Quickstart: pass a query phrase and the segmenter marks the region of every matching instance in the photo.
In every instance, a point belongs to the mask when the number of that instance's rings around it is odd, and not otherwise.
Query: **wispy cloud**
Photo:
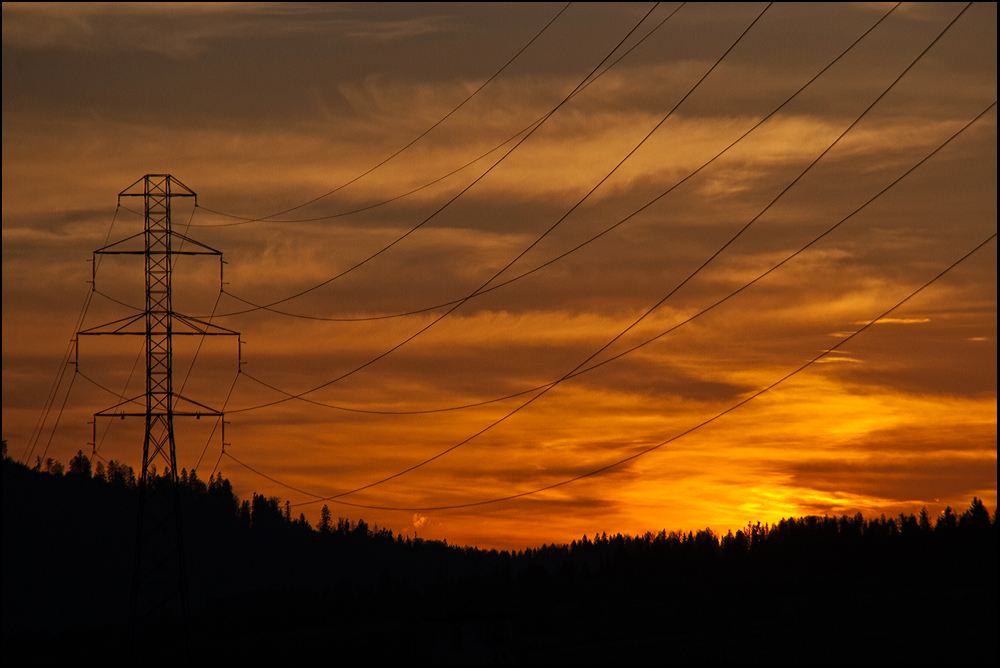
[[[847,217],[991,103],[995,92],[995,5],[976,4],[930,54],[803,178],[795,180],[934,36],[955,8],[903,6],[844,61],[720,159],[621,225],[616,225],[700,167],[785,99],[874,21],[872,6],[776,5],[723,64],[586,202],[578,203],[660,120],[736,37],[754,7],[693,4],[560,110],[508,158],[452,204],[445,205],[499,158],[500,152],[442,179],[552,110],[639,16],[617,5],[577,5],[501,76],[404,154],[340,191],[319,197],[376,165],[447,114],[552,17],[549,7],[378,5],[4,5],[3,219],[4,427],[10,443],[26,440],[44,398],[91,277],[90,252],[103,244],[113,217],[112,241],[141,231],[142,214],[115,208],[115,194],[145,172],[173,173],[199,193],[199,208],[178,204],[173,223],[226,254],[225,293],[220,298],[218,265],[183,257],[178,265],[176,306],[242,332],[242,375],[231,343],[206,343],[188,389],[212,404],[229,395],[226,451],[292,486],[330,496],[376,481],[462,445],[405,475],[347,498],[356,502],[410,509],[468,503],[532,491],[621,462],[604,473],[515,501],[450,511],[335,509],[395,530],[501,547],[577,538],[584,533],[733,527],[805,513],[914,511],[934,498],[957,505],[970,493],[995,499],[996,249],[989,246],[864,333],[747,405],[712,419],[847,338],[981,242],[996,228],[996,124],[994,111],[857,214]],[[140,347],[85,341],[80,369],[107,387],[142,394]],[[65,460],[92,436],[87,420],[113,397],[80,379],[50,454]],[[129,305],[142,303],[142,266],[118,257],[98,269],[97,289]],[[241,495],[262,492],[310,501],[222,458]],[[632,352],[562,383],[518,412],[530,395],[503,398],[559,379],[610,342],[591,364]],[[107,455],[128,460],[142,429],[117,422],[109,431]],[[181,461],[197,460],[210,438],[201,421],[183,428]],[[472,293],[538,240],[490,286],[530,271],[524,278],[471,299],[436,324],[447,305]],[[94,294],[86,325],[121,317],[127,307]],[[275,309],[230,315],[249,308],[232,295],[265,304],[301,292]],[[235,218],[287,211],[278,220],[228,226]],[[727,297],[813,241],[809,248],[735,296]],[[339,410],[286,398],[305,391],[308,400],[383,414]],[[410,316],[358,322],[326,321],[412,312]],[[178,364],[189,364],[195,348],[177,343]]]

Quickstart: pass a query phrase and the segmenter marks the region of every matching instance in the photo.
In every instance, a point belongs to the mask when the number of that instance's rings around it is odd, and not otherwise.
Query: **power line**
[[[601,362],[598,364],[594,364],[593,366],[581,369],[577,372],[569,376],[565,376],[568,378],[569,377],[575,377],[575,376],[598,367],[599,366],[611,360],[606,360],[602,362]],[[482,294],[489,291],[493,290],[495,288],[500,287],[500,285],[504,285],[505,283],[504,284],[496,285],[494,285],[490,287],[483,290],[479,293],[477,294]],[[236,382],[238,382],[238,374],[234,381],[233,380],[233,385],[230,389],[230,395],[232,395],[233,389],[235,386]],[[542,389],[549,386],[541,386],[538,388],[534,388],[533,390],[529,390],[525,391],[525,393]],[[524,275],[514,278],[515,279],[510,279],[511,281],[516,280],[518,280],[516,279],[522,277],[527,274],[524,274]],[[220,453],[219,458],[220,462],[221,461],[221,457],[226,453]],[[531,271],[536,271],[542,267],[539,267]],[[303,400],[307,401],[311,401],[309,399],[303,398]],[[591,241],[597,238],[598,237],[593,237],[591,240]],[[742,290],[744,289],[748,286],[744,286],[744,287],[739,290]],[[716,305],[717,305],[722,302],[716,302],[715,306]],[[443,410],[452,410],[450,409],[440,409]],[[373,411],[363,411],[366,412],[375,412]],[[203,450],[202,456],[204,456],[204,452]],[[200,458],[199,461],[199,465],[201,461],[201,459]],[[308,317],[306,316],[298,316],[301,317]],[[218,462],[217,461],[216,467],[218,466]],[[388,317],[394,317],[392,316],[385,316]],[[510,395],[513,396],[519,396],[517,395]],[[713,307],[709,307],[709,308],[713,308],[714,306],[713,304]],[[706,311],[702,311],[703,314]],[[639,344],[641,345],[645,345],[645,343],[643,344]],[[498,401],[496,400],[490,400],[493,401]],[[312,402],[315,403],[320,403],[318,402]],[[584,243],[590,243],[588,242],[590,241],[586,242]],[[65,369],[62,371],[65,372]],[[608,70],[604,70],[605,72]],[[545,266],[547,265],[543,265],[541,266]],[[257,382],[261,382],[263,381],[259,381]],[[524,394],[524,393],[520,393],[520,394]],[[228,398],[227,396],[227,400],[228,402]],[[207,449],[207,445],[206,443],[206,447]],[[649,341],[645,342],[648,343]],[[580,247],[579,245],[578,248]],[[564,256],[559,256],[562,257]],[[688,322],[690,321],[685,321]],[[276,389],[278,388],[273,388]],[[511,397],[506,397],[509,398]],[[485,403],[487,402],[482,402]],[[423,412],[425,411],[420,411]],[[433,411],[436,412],[438,411]]]
[[[333,497],[323,499],[347,506],[370,509],[406,511],[437,511],[476,507],[522,498],[567,485],[606,472],[623,464],[651,453],[712,423],[778,386],[838,349],[909,301],[998,236],[995,231],[993,234],[899,302],[854,332],[819,354],[774,382],[715,415],[662,442],[609,464],[574,477],[528,491],[480,501],[432,507],[395,507],[347,502]]]
[[[572,2],[568,2],[541,30],[496,72],[460,103],[443,117],[407,144],[374,166],[338,187],[308,201],[277,213],[260,218],[246,218],[213,210],[205,207],[199,207],[206,211],[245,222],[258,222],[267,220],[301,208],[332,195],[375,171],[402,153],[415,144],[459,110],[506,69],[526,50],[568,9]]]
[[[298,223],[315,222],[348,216],[373,209],[412,195],[444,180],[462,171],[490,155],[530,130],[546,118],[544,114],[502,142],[468,162],[433,180],[399,195],[354,209],[337,213],[307,218],[274,220],[264,218],[242,219],[227,223],[192,225],[196,227],[214,228],[238,226],[258,222],[287,223]],[[593,76],[571,94],[571,98],[577,96],[603,76],[660,28],[668,20],[687,3],[681,2],[678,6],[649,31],[600,72]],[[267,306],[254,304],[231,294],[229,295],[256,308],[223,315],[237,315],[259,309],[272,310]]]
[[[217,428],[222,424],[222,447],[220,450],[220,458],[216,463],[213,473],[217,470],[219,461],[221,460],[221,453],[225,453],[225,426],[224,415],[218,417],[206,441],[206,444],[194,468],[196,470],[199,466],[205,455]],[[238,371],[223,403],[221,411],[224,414],[236,384],[242,374]]]
[[[742,285],[736,290],[690,317],[659,334],[643,342],[598,363],[590,367],[584,368],[586,364],[641,321],[675,292],[677,288],[610,341],[595,352],[571,371],[557,381],[519,393],[524,394],[540,391],[524,403],[471,436],[428,458],[401,471],[360,487],[334,495],[320,498],[317,494],[309,493],[320,501],[335,501],[345,496],[382,484],[426,465],[464,445],[507,419],[540,397],[553,387],[564,381],[600,367],[633,352],[655,341],[689,323],[741,293],[810,248],[837,229],[845,222],[859,213],[939,152],[996,106],[996,100],[990,105],[920,160],[866,201],[821,234],[752,280]],[[519,395],[512,395],[503,399],[512,398]],[[988,240],[979,245],[984,245]],[[885,317],[885,313],[880,318]],[[831,351],[838,346],[834,346]]]
[[[441,210],[437,210],[430,218],[422,221],[378,251],[339,273],[315,285],[269,304],[259,304],[230,292],[223,290],[230,297],[249,306],[247,309],[220,314],[216,317],[228,317],[266,310],[277,314],[314,320],[345,321],[384,319],[381,317],[352,319],[314,317],[284,312],[273,308],[277,305],[298,298],[336,281],[364,265],[402,240],[421,227]],[[318,217],[270,222],[292,223],[313,222],[351,215],[372,209],[411,195],[439,182],[471,166],[526,133],[532,133],[550,116],[558,109],[558,105],[506,140],[471,161],[432,181],[395,197],[349,211]],[[601,77],[654,33],[686,3],[682,2],[646,34],[597,74],[593,72],[559,104],[575,97]],[[195,227],[224,227],[264,221],[268,218],[242,219],[235,222],[218,225],[189,225]],[[460,299],[448,303],[399,315],[411,315],[459,303]],[[108,299],[136,311],[142,310],[138,307],[122,302],[102,292],[97,293]],[[511,149],[481,175],[480,179],[515,149]],[[624,40],[608,55],[613,55],[625,40]],[[646,14],[647,18],[652,10]]]
[[[397,350],[428,330],[456,310],[463,304],[488,286],[495,278],[499,276],[522,257],[564,221],[573,211],[605,182],[662,124],[735,47],[764,14],[772,4],[768,4],[754,19],[736,40],[702,77],[695,85],[639,143],[603,178],[580,200],[575,204],[558,220],[553,224],[537,239],[492,276],[475,291],[455,304],[448,310],[394,346],[366,362],[339,376],[303,393],[256,407],[257,408],[274,405],[315,392],[346,378],[364,369]],[[460,193],[447,204],[432,215],[432,217],[442,210],[462,194]],[[239,412],[238,408],[232,412]]]
[[[574,370],[554,381],[500,397],[457,406],[409,411],[395,411],[360,409],[329,404],[302,397],[295,397],[314,405],[349,412],[383,415],[416,415],[454,411],[497,403],[536,392],[546,391],[563,381],[571,379],[605,365],[652,343],[703,316],[755,284],[813,246],[863,210],[943,149],[997,105],[993,102],[931,152],[843,218],[806,244],[752,280],[662,332],[589,367],[583,367],[587,362],[609,346],[610,342],[593,354]],[[248,378],[272,390],[286,394],[288,393],[244,372]],[[634,322],[628,328],[634,327],[648,312]],[[616,339],[628,331],[627,329],[617,334]]]
[[[585,241],[549,260],[516,276],[472,294],[470,298],[479,297],[520,280],[574,253],[619,227],[645,210],[705,169],[775,115],[842,58],[899,7],[898,2],[839,55],[777,107],[710,159],[682,179],[624,218]],[[412,316],[459,304],[461,299],[454,300],[405,312],[374,316],[350,317],[332,317],[314,316],[285,312],[266,306],[260,306],[227,292],[232,297],[255,308],[223,315],[239,315],[262,309],[278,314],[295,318],[318,321],[335,322],[364,322]]]
[[[426,465],[464,445],[503,422],[535,401],[562,382],[581,373],[585,365],[640,323],[704,268],[721,250],[711,257],[663,298],[568,373],[558,380],[549,385],[523,403],[474,434],[435,455],[394,474],[360,487],[342,493],[328,498],[333,499],[349,495],[382,484]],[[754,284],[812,246],[820,240],[828,235],[887,191],[925,162],[990,110],[997,106],[996,101],[932,152],[863,204],[799,250],[786,258],[763,274],[711,307],[712,308]],[[737,233],[737,237],[745,231],[745,227]],[[637,346],[628,352],[632,352],[642,346]],[[652,341],[646,341],[643,346]]]
[[[44,423],[47,418],[48,413],[51,408],[51,406],[55,399],[55,395],[61,383],[61,379],[64,375],[65,371],[65,366],[68,362],[69,356],[72,349],[71,346],[64,357],[64,361],[62,366],[63,370],[59,374],[51,392],[52,396],[50,400],[48,401],[46,406],[43,410],[43,416],[40,421],[39,427],[37,431],[37,435],[33,435],[32,439],[29,444],[28,449],[27,457],[31,458],[30,457],[31,452],[33,452],[34,448],[34,444],[40,436],[41,432],[41,427]],[[620,47],[635,31],[645,20],[657,5],[654,4],[653,9],[652,7],[632,29],[598,65],[588,75],[581,84],[578,84],[576,88],[572,91],[570,95],[579,91],[579,90],[584,83],[593,76],[594,72],[596,72]],[[500,161],[498,161],[489,170],[479,177],[471,184],[442,207],[426,220],[423,222],[425,222],[441,211],[462,194],[474,185],[486,175],[491,169],[497,165]],[[80,325],[82,325],[83,317],[85,316],[87,307],[88,307],[94,291],[93,288],[88,294],[81,314],[79,320],[76,332],[77,331],[80,331]],[[514,150],[530,136],[541,124],[540,122],[524,137],[509,151],[504,155],[504,157]],[[563,104],[569,99],[569,96],[561,102],[559,106],[552,110],[546,117],[547,118],[553,114]],[[565,7],[546,25],[546,29],[553,21],[554,23],[555,19],[565,11],[566,7]],[[299,208],[309,203],[309,202],[298,206],[288,210],[274,215],[281,215],[281,213],[286,213],[289,211]],[[545,28],[531,41],[533,42],[545,29]],[[340,188],[333,190],[326,194],[331,194]],[[119,206],[120,207],[116,208],[115,215],[117,215],[118,208],[123,208]],[[416,142],[419,138],[418,136],[411,144]],[[386,162],[394,156],[389,156],[391,157],[382,162]],[[108,237],[109,239],[111,230],[109,228]],[[96,274],[96,261],[95,259],[95,276]],[[434,128],[432,127],[427,132],[423,133],[425,134]],[[397,154],[406,148],[406,146],[397,153]],[[445,121],[444,117],[439,123]],[[326,196],[325,194],[316,200]],[[360,178],[364,175],[361,175],[355,179]],[[344,184],[345,185],[340,187],[342,188],[349,184]],[[372,168],[369,172],[374,170],[376,168]],[[113,227],[114,218],[112,221],[112,225]],[[506,67],[505,65],[500,71]],[[500,73],[498,70],[497,75]],[[527,48],[527,45],[523,48]],[[491,79],[495,77],[495,74]],[[504,159],[501,157],[501,161]],[[483,85],[486,86],[485,82]],[[311,201],[316,201],[315,199]],[[132,213],[137,213],[136,211]],[[117,301],[116,299],[112,301]],[[385,249],[384,250],[388,249],[388,247]],[[524,49],[520,50],[523,51]]]
[[[581,366],[605,349],[638,324],[698,274],[740,237],[770,209],[852,130],[868,113],[912,68],[927,53],[958,19],[965,12],[964,8],[939,34],[889,85],[883,92],[876,97],[847,128],[843,130],[837,138],[808,165],[762,209],[724,244],[719,248],[665,296],[650,308],[638,319],[584,361]],[[310,390],[293,395],[289,394],[286,398],[252,407],[234,410],[234,412],[253,410],[279,404],[294,399],[298,399],[341,380],[353,374],[392,352],[428,329],[455,310],[465,301],[471,298],[470,296],[461,301],[435,320],[393,348],[365,364],[345,373],[338,377]],[[521,255],[495,274],[493,278],[499,275],[524,254],[525,250]],[[551,385],[541,390],[540,394],[547,392]],[[492,277],[484,286],[492,282]]]
[[[94,285],[92,280],[91,287],[84,299],[74,327],[74,337],[69,342],[52,385],[50,389],[38,420],[29,438],[22,460],[27,463],[33,453],[55,401],[60,387],[74,350],[78,344],[75,333],[79,331],[85,318],[92,300]],[[105,245],[112,233],[118,213],[117,206],[111,218],[105,240]],[[100,258],[94,258],[93,274],[95,275],[100,262]]]
[[[138,397],[130,399],[124,399],[124,392],[118,393],[102,384],[81,371],[77,371],[78,375],[96,387],[120,399],[121,402],[119,406],[128,403],[132,403],[138,405],[142,405]],[[131,378],[131,374],[130,372],[129,381]],[[133,366],[133,372],[135,367]]]
[[[364,265],[426,223],[426,219],[385,247],[338,274],[318,284],[277,301],[266,304],[259,304],[230,292],[222,290],[226,294],[251,308],[219,314],[216,317],[228,317],[247,314],[262,310],[285,316],[318,321],[347,322],[375,320],[413,315],[457,304],[460,300],[453,301],[400,314],[358,318],[329,318],[290,313],[273,308],[278,304],[295,299],[327,285],[343,277]],[[335,214],[310,218],[269,222],[293,223],[313,222],[351,215],[372,209],[406,197],[444,180],[483,159],[527,132],[533,131],[552,113],[553,109],[487,152],[444,175],[423,185],[397,196],[355,209]],[[686,3],[682,2],[639,40],[601,71],[588,79],[570,94],[569,100],[575,97],[609,71],[660,28]],[[242,219],[235,222],[215,225],[188,224],[192,227],[226,227],[266,221],[262,219]],[[138,312],[141,308],[118,300],[98,290],[100,296]],[[520,276],[471,296],[479,296],[520,278]]]
[[[477,184],[516,150],[557,111],[577,94],[586,83],[639,27],[656,7],[655,5],[631,30],[579,84],[539,121],[505,153],[500,158],[469,184],[449,199],[441,206],[415,226],[373,254],[319,284],[265,305],[255,305],[250,311],[265,309],[290,301],[331,283],[363,266],[401,242],[429,222]]]

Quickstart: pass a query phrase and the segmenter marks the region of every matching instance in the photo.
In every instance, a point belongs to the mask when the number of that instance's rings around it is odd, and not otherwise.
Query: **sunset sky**
[[[281,496],[315,523],[321,509],[406,534],[484,547],[520,548],[601,533],[735,528],[789,516],[964,509],[975,494],[994,510],[997,500],[997,225],[996,4],[569,4],[141,4],[3,4],[3,432],[12,456],[26,462],[92,452],[92,414],[144,393],[143,337],[86,337],[80,343],[78,376],[70,363],[40,437],[32,438],[90,289],[92,251],[143,230],[142,199],[117,200],[117,194],[147,173],[171,174],[199,196],[174,200],[173,229],[225,253],[224,294],[217,259],[181,256],[174,271],[175,309],[242,333],[242,374],[231,336],[204,341],[191,337],[175,341],[175,388],[226,413],[225,450],[215,420],[177,419],[179,466],[228,476],[240,496]],[[144,309],[141,257],[103,257],[82,328],[94,327]],[[141,464],[142,420],[99,420],[97,459]],[[985,242],[979,250],[876,324],[843,342]],[[705,310],[805,248],[774,271],[709,311]],[[759,396],[755,395],[840,343],[838,348]]]

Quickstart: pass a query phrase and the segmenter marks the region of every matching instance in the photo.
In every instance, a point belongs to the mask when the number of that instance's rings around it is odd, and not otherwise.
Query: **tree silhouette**
[[[957,518],[954,512],[950,506],[946,506],[935,526],[935,532],[949,535],[952,534],[957,526]]]
[[[331,513],[328,506],[325,503],[321,511],[321,516],[317,528],[321,533],[331,533],[332,525]]]
[[[78,450],[78,454],[70,460],[69,467],[69,475],[77,475],[90,478],[92,474],[90,460],[82,452],[82,450]]]
[[[990,516],[988,511],[982,501],[976,497],[973,497],[970,507],[965,511],[959,519],[959,526],[964,529],[968,529],[977,532],[989,529],[990,525]]]
[[[930,532],[932,528],[930,523],[929,514],[925,505],[921,509],[919,516],[919,527],[922,531],[926,532]]]

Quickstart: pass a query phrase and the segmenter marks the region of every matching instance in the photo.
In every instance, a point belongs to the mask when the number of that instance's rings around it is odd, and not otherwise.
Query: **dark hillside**
[[[240,503],[223,477],[202,481],[185,473],[181,487],[192,613],[190,653],[196,663],[427,662],[601,663],[610,662],[995,662],[997,655],[997,534],[995,522],[977,499],[963,514],[947,513],[933,527],[926,518],[805,517],[720,536],[710,532],[604,536],[514,553],[459,548],[439,542],[404,539],[361,522],[335,521],[322,532],[294,519],[278,499],[259,497]],[[23,662],[127,662],[130,644],[127,626],[137,502],[134,474],[112,465],[94,475],[76,459],[67,474],[35,471],[6,459],[3,466],[3,660]],[[176,619],[156,621],[147,660],[176,659],[184,630]]]

